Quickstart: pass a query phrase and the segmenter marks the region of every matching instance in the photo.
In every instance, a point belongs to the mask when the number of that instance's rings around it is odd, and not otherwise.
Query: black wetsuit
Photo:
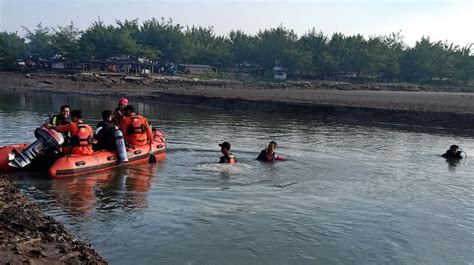
[[[229,163],[231,159],[231,157],[233,158],[234,162],[237,162],[236,158],[233,156],[234,155],[230,153],[221,157],[220,158],[219,164],[220,163]]]
[[[270,160],[268,159],[266,149],[262,149],[264,150],[261,150],[260,154],[258,155],[257,160],[262,161],[274,161],[275,159],[275,154],[274,152],[271,156],[271,159]]]
[[[459,151],[454,154],[448,150],[447,150],[445,154],[444,154],[441,156],[447,159],[462,159],[461,151]]]
[[[105,149],[111,151],[115,151],[116,149],[115,138],[114,132],[118,129],[116,125],[113,123],[108,123],[104,121],[102,121],[97,124],[97,128],[101,128],[99,132],[93,136],[97,140],[97,144],[93,145],[93,149],[96,151]]]

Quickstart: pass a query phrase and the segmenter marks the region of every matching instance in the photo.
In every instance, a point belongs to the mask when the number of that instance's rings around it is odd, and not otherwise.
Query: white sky
[[[179,0],[169,1],[151,0],[107,0],[0,0],[0,31],[17,32],[23,35],[22,25],[32,29],[40,22],[45,26],[67,25],[72,21],[80,28],[84,30],[99,18],[109,25],[117,20],[138,18],[140,22],[153,17],[173,18],[174,22],[184,25],[214,26],[215,32],[220,35],[228,34],[232,29],[239,29],[253,35],[261,29],[267,29],[281,25],[293,30],[300,36],[314,27],[329,35],[335,32],[341,32],[347,35],[351,35],[360,33],[367,37],[373,35],[387,35],[400,29],[406,43],[411,46],[423,36],[429,36],[433,41],[443,40],[464,46],[474,42],[474,0],[440,0],[436,1],[420,0],[347,0],[265,1],[237,0],[232,1],[216,0],[189,1]]]

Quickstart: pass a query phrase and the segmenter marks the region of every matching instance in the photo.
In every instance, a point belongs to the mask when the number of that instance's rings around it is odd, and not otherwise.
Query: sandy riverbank
[[[409,86],[389,84],[366,84],[362,85],[330,82],[291,82],[277,83],[247,82],[224,80],[192,80],[173,77],[137,77],[117,75],[72,75],[31,74],[29,78],[22,74],[0,73],[0,89],[6,91],[67,93],[118,97],[122,95],[135,99],[150,101],[179,103],[242,110],[265,111],[283,113],[308,114],[318,118],[367,123],[381,123],[400,124],[413,126],[451,128],[467,130],[474,130],[474,93],[458,92],[471,90],[468,88],[446,87]]]
[[[59,223],[50,217],[44,216],[38,207],[30,202],[27,198],[20,193],[7,176],[0,176],[0,264],[107,264],[107,262],[94,251],[90,246],[78,240]]]

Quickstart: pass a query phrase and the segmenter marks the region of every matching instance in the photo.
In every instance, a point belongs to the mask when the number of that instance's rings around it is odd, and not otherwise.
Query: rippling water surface
[[[43,172],[21,172],[12,175],[21,189],[41,207],[45,213],[62,222],[81,239],[91,243],[94,248],[112,264],[388,264],[471,264],[474,260],[474,137],[444,132],[430,133],[411,130],[349,125],[314,120],[309,116],[299,116],[292,114],[236,112],[157,103],[152,104],[131,102],[157,127],[166,133],[169,148],[166,159],[158,163],[125,167],[67,179],[51,179]],[[36,94],[30,95],[1,94],[0,104],[0,145],[34,140],[32,130],[46,119],[45,113],[54,112],[64,103],[83,110],[87,121],[94,125],[99,121],[101,109],[114,109],[114,99],[80,98]],[[289,160],[268,165],[254,159],[270,140],[278,141],[278,152]],[[458,143],[472,157],[458,163],[448,163],[439,156],[451,143]],[[239,162],[233,166],[216,164],[220,155],[217,143],[229,141]]]

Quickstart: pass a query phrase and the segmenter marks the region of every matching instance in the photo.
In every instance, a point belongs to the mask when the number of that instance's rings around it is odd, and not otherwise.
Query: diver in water
[[[277,156],[275,152],[277,145],[278,144],[274,141],[271,141],[268,145],[266,149],[261,150],[260,154],[258,155],[257,160],[262,161],[267,161],[285,160],[285,158],[281,156]]]
[[[459,146],[455,145],[451,145],[449,150],[448,150],[441,156],[447,159],[461,159],[463,158],[461,154],[462,152],[462,150],[460,150]]]
[[[232,164],[238,161],[236,159],[234,156],[230,151],[231,146],[230,143],[226,142],[224,142],[221,144],[218,145],[221,147],[221,152],[223,155],[220,159],[219,163],[227,163]]]

